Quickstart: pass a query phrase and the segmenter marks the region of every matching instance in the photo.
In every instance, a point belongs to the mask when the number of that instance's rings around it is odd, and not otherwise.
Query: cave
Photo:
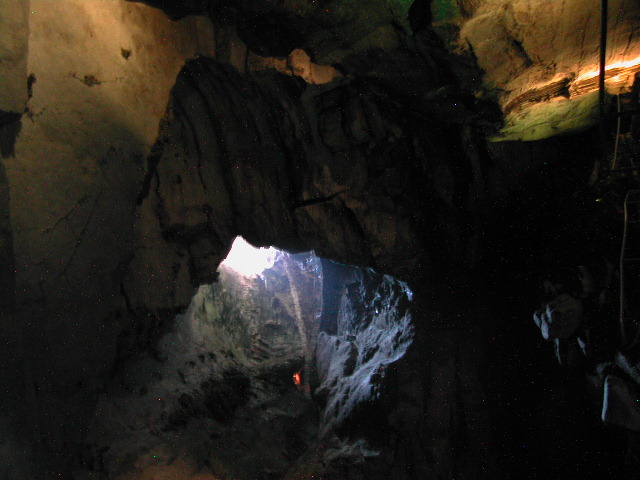
[[[404,356],[414,336],[409,308],[413,295],[405,283],[366,269],[336,264],[309,252],[289,253],[272,248],[256,248],[237,236],[213,283],[199,287],[184,314],[178,315],[151,348],[128,359],[116,371],[101,394],[85,442],[80,465],[89,471],[102,471],[116,478],[245,478],[282,478],[293,470],[314,474],[318,457],[361,460],[376,453],[370,443],[381,443],[375,433],[386,428],[391,386],[396,380],[393,365]],[[327,301],[336,308],[322,310]]]
[[[640,6],[634,0],[369,0],[94,0],[90,1],[0,0],[0,480],[53,479],[93,480],[496,479],[640,479]]]

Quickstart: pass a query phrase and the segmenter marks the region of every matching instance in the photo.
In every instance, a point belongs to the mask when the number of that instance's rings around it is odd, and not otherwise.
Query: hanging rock
[[[610,375],[605,378],[603,407],[602,412],[602,419],[604,423],[636,431],[640,431],[640,409],[638,406],[640,399],[634,388],[617,375]]]
[[[582,303],[577,299],[567,294],[562,294],[554,299],[541,309],[534,313],[534,321],[541,331],[542,335],[545,340],[566,338],[575,333],[579,326],[581,321],[583,310]]]

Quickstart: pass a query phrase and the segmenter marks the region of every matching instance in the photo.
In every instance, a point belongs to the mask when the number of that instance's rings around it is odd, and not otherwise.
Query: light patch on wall
[[[624,61],[617,62],[609,64],[605,67],[605,72],[609,73],[610,71],[618,69],[623,69],[636,67],[640,67],[640,57],[638,57],[633,59]],[[578,81],[585,80],[594,77],[599,74],[599,69],[594,69],[593,71],[583,74],[575,80]]]
[[[547,83],[535,86],[504,103],[503,110],[507,116],[505,126],[492,141],[537,140],[564,132],[576,131],[590,127],[597,121],[598,115],[597,107],[600,71],[595,68],[573,79],[567,74]],[[637,74],[640,73],[640,56],[635,58],[608,64],[605,68],[606,93],[613,95],[625,94],[631,91]]]
[[[257,71],[269,69],[274,69],[279,72],[287,75],[298,76],[304,80],[309,84],[324,84],[329,83],[343,76],[337,69],[330,65],[320,65],[313,62],[308,54],[303,49],[294,49],[287,58],[263,57],[250,51],[245,62],[247,68],[251,71]],[[243,63],[242,67],[235,65],[241,72],[245,66]]]
[[[255,275],[259,275],[265,270],[273,266],[276,257],[277,249],[272,247],[266,248],[256,248],[239,235],[234,241],[231,249],[225,260],[221,264],[221,266],[226,266],[247,277]]]
[[[607,83],[607,89],[614,94],[624,93],[631,90],[636,74],[640,71],[640,56],[632,59],[608,64],[605,68],[605,79]],[[600,73],[598,68],[577,77],[572,83],[569,92],[572,96],[578,94],[584,94],[597,89],[597,83]]]

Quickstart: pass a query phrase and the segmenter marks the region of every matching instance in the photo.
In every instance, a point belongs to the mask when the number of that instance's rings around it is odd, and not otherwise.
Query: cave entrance
[[[255,247],[248,242],[241,236],[237,236],[227,256],[220,266],[230,268],[245,276],[260,275],[264,270],[273,266],[277,254],[283,252],[272,247],[264,248]]]
[[[273,248],[255,248],[238,236],[227,258],[219,265],[217,280],[199,288],[185,313],[177,317],[170,332],[160,339],[154,350],[130,362],[119,375],[118,388],[101,398],[92,443],[102,456],[100,464],[105,471],[118,472],[117,479],[150,478],[159,471],[171,478],[281,478],[310,462],[320,471],[324,466],[348,458],[377,455],[367,442],[389,415],[392,385],[391,365],[403,357],[413,339],[410,310],[411,292],[404,283],[370,270],[323,260],[311,252],[291,253]]]
[[[218,268],[219,280],[223,290],[237,288],[235,295],[237,303],[245,307],[241,313],[248,328],[251,332],[252,346],[255,362],[268,358],[274,359],[273,352],[267,347],[272,342],[280,342],[274,336],[281,335],[301,350],[302,366],[290,374],[290,378],[293,384],[310,399],[316,338],[318,337],[322,307],[322,294],[323,278],[321,260],[312,252],[293,254],[273,247],[263,248],[255,247],[239,235],[234,241],[228,255]],[[297,330],[294,334],[292,327]],[[254,322],[253,316],[257,316]]]

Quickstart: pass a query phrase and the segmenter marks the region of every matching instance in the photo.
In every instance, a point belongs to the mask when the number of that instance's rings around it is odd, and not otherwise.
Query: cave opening
[[[390,413],[397,404],[397,364],[405,355],[414,340],[411,313],[413,294],[406,283],[368,269],[335,263],[309,252],[290,253],[273,247],[257,248],[238,236],[224,261],[220,263],[214,283],[199,287],[189,306],[152,348],[126,361],[103,392],[89,433],[83,469],[119,479],[146,479],[162,473],[163,478],[289,478],[301,469],[342,468],[347,464],[380,455],[381,433],[388,431]]]
[[[273,267],[278,251],[272,247],[264,248],[258,248],[254,247],[241,236],[237,236],[234,241],[229,252],[226,257],[221,266],[230,268],[245,276],[260,275],[267,269]]]

